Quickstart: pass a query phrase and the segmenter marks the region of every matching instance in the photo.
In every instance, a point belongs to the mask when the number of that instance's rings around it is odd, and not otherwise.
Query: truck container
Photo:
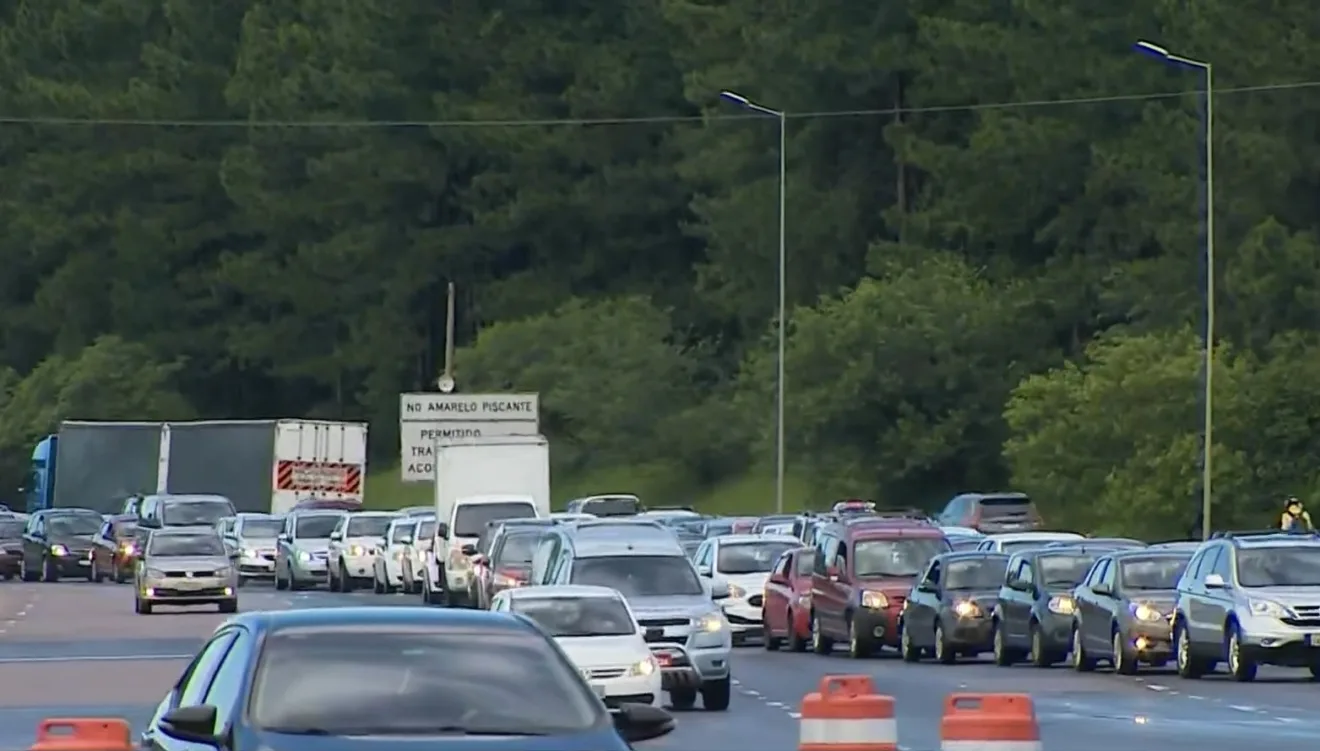
[[[499,496],[525,496],[533,499],[541,516],[548,516],[550,509],[550,462],[548,442],[543,436],[494,436],[479,438],[443,439],[437,440],[435,454],[435,506],[438,520],[448,520],[457,501],[464,498]]]

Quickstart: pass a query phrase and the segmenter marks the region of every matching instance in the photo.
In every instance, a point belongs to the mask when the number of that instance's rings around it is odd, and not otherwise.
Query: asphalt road
[[[1264,669],[1257,683],[1241,686],[1222,675],[1186,682],[1167,670],[1123,678],[1103,670],[1082,676],[1066,668],[996,667],[983,660],[948,666],[903,663],[891,654],[856,662],[840,653],[832,656],[766,652],[756,646],[739,649],[734,661],[737,691],[729,713],[684,712],[677,730],[667,738],[643,744],[645,748],[714,751],[791,751],[796,748],[799,702],[828,674],[864,674],[896,701],[901,748],[907,751],[937,751],[939,716],[944,698],[951,692],[1026,693],[1034,700],[1046,751],[1112,751],[1116,748],[1212,751],[1239,751],[1248,745],[1268,744],[1271,751],[1312,749],[1320,732],[1320,688],[1305,671]],[[124,585],[79,583],[37,584],[0,583],[0,751],[17,751],[30,745],[37,721],[48,716],[122,716],[140,728],[183,668],[189,655],[223,618],[214,612],[186,611],[143,617],[132,614],[131,590]],[[373,604],[392,606],[417,604],[416,597],[323,592],[282,593],[258,586],[243,589],[241,607],[246,610]]]

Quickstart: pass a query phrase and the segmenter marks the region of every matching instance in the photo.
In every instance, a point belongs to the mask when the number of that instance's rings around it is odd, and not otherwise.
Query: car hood
[[[737,586],[745,590],[749,596],[762,593],[768,580],[769,573],[753,573],[749,574],[719,574],[728,584]]]
[[[73,550],[88,550],[93,546],[92,536],[75,536],[71,535],[64,536],[52,537],[48,542],[53,545],[58,544],[63,545]]]
[[[311,553],[328,551],[329,543],[329,539],[314,538],[310,539],[301,539],[293,541],[296,549]]]
[[[947,604],[958,601],[971,601],[984,608],[992,608],[998,602],[999,588],[992,589],[954,590],[946,592],[944,600]]]
[[[581,751],[585,749],[622,749],[627,747],[613,728],[603,728],[586,732],[551,736],[477,736],[467,737],[451,735],[431,736],[368,735],[347,737],[321,737],[275,733],[262,731],[251,734],[252,747],[276,751],[428,751],[442,746],[447,751],[487,751],[497,747],[502,751]],[[437,723],[442,724],[446,722],[443,718],[437,718]]]
[[[915,583],[915,577],[868,577],[856,579],[856,590],[863,591],[879,592],[889,596],[906,596],[911,590]]]
[[[1240,591],[1249,597],[1255,597],[1267,599],[1279,602],[1284,605],[1301,604],[1311,605],[1320,604],[1320,586],[1272,586],[1268,587],[1242,587]]]
[[[675,596],[631,596],[627,598],[635,614],[639,619],[669,617],[698,617],[716,611],[716,604],[706,595],[677,595]]]
[[[637,633],[619,636],[573,637],[556,637],[555,641],[578,668],[618,667],[632,664],[645,659],[651,653]]]
[[[145,563],[151,568],[164,569],[175,571],[210,571],[229,566],[228,558],[221,556],[163,556],[163,557],[150,557]]]
[[[1134,604],[1146,604],[1162,612],[1166,613],[1172,610],[1176,599],[1176,592],[1168,590],[1153,590],[1149,591],[1134,591],[1126,593],[1127,600]]]

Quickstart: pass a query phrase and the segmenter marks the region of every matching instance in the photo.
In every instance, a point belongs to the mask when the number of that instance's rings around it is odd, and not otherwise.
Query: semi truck
[[[366,470],[367,424],[361,423],[290,419],[168,422],[113,422],[65,421],[56,433],[43,438],[34,446],[25,494],[29,510],[59,507],[89,508],[105,513],[118,512],[128,497],[155,494],[209,493],[227,496],[239,511],[285,513],[302,500],[334,500],[361,503]]]

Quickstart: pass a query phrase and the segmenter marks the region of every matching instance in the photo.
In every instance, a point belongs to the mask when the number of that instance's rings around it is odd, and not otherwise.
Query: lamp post
[[[784,513],[785,459],[785,372],[786,326],[786,164],[787,160],[786,143],[787,118],[785,111],[768,108],[732,91],[725,90],[720,94],[723,99],[754,112],[776,118],[779,125],[778,226],[778,298],[776,402],[776,476],[775,486],[776,513]]]
[[[1206,306],[1204,405],[1204,424],[1202,510],[1202,533],[1204,539],[1209,539],[1211,532],[1213,398],[1213,356],[1215,325],[1215,278],[1213,144],[1213,87],[1212,64],[1172,53],[1168,49],[1148,41],[1140,40],[1135,45],[1136,50],[1178,67],[1198,70],[1204,73],[1204,113],[1205,123],[1203,144],[1205,165],[1203,217],[1205,232],[1205,254],[1207,271]]]

